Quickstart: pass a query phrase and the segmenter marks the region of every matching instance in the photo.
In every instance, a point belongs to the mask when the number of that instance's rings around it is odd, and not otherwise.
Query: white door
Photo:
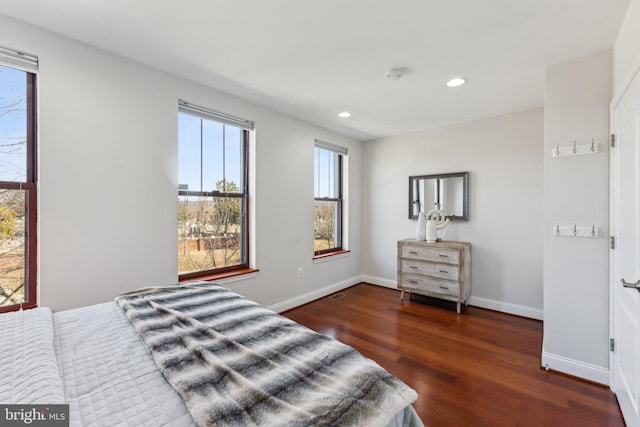
[[[615,135],[615,148],[611,150],[612,206],[612,233],[615,238],[615,248],[612,252],[611,300],[613,328],[613,336],[615,340],[615,350],[613,354],[612,388],[616,395],[628,427],[640,427],[640,292],[635,288],[623,286],[635,286],[640,283],[640,105],[640,76],[637,75],[618,103],[613,106],[612,122]]]

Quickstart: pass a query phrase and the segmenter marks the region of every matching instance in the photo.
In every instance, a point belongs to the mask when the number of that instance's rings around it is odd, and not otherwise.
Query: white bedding
[[[3,344],[0,348],[0,368],[7,373],[0,383],[0,403],[68,403],[70,407],[70,426],[193,426],[194,422],[181,399],[160,373],[151,355],[118,306],[112,302],[51,314],[50,309],[44,308],[0,315],[0,332],[3,337]],[[394,427],[423,426],[412,407],[408,407],[397,413],[388,426]],[[35,337],[26,341],[24,337]]]
[[[117,305],[112,302],[54,313],[55,348],[61,375],[64,383],[66,402],[70,404],[70,426],[190,426],[195,424],[179,396],[169,385],[158,370],[150,354]]]
[[[50,404],[65,403],[62,383],[58,371],[53,344],[53,331],[52,314],[50,308],[36,308],[36,309],[6,313],[0,316],[0,330],[2,339],[0,347],[0,367],[1,371],[0,390],[0,404],[18,404],[26,402],[33,404]]]

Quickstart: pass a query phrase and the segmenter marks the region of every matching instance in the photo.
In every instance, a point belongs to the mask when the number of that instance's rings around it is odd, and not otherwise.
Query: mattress
[[[70,407],[70,426],[191,426],[195,425],[182,400],[160,373],[151,355],[116,303],[110,302],[56,313],[44,308],[0,315],[0,332],[3,337],[3,345],[0,349],[0,367],[11,381],[0,382],[0,400],[4,403],[30,404],[41,403],[68,403]],[[422,423],[410,405],[396,414],[387,426],[395,427],[420,427]],[[26,341],[23,337],[35,337]]]

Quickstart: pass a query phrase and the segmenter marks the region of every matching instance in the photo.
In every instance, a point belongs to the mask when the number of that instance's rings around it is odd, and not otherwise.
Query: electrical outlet
[[[300,267],[298,269],[298,278],[304,277],[303,276],[303,269],[304,268]]]

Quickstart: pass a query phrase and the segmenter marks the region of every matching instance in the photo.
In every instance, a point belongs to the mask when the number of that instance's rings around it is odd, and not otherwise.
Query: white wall
[[[553,369],[608,384],[608,279],[609,145],[609,103],[612,97],[612,52],[607,50],[548,68],[546,72],[544,122],[545,131],[544,156],[544,226],[543,230],[544,260],[544,344],[542,363]],[[558,223],[562,225],[576,224],[590,226],[594,224],[600,228],[600,237],[595,239],[553,237],[552,227]],[[562,146],[591,143],[593,137],[599,144],[600,152],[596,155],[552,158],[552,150],[558,143]]]
[[[285,302],[289,299],[319,292],[329,285],[345,286],[358,281],[361,270],[361,143],[256,105],[0,15],[0,38],[2,45],[38,55],[40,60],[39,89],[39,279],[41,304],[58,310],[111,300],[119,293],[143,286],[177,282],[177,103],[179,98],[255,121],[257,130],[253,161],[255,166],[253,197],[255,227],[252,264],[260,270],[258,274],[228,285],[265,305]],[[349,236],[351,255],[324,263],[313,264],[313,146],[316,138],[349,148],[349,193],[350,201]],[[304,277],[297,278],[298,267],[304,267]]]
[[[619,33],[613,50],[614,62],[614,93],[617,97],[624,90],[640,67],[640,0],[632,0]]]
[[[364,251],[363,263],[364,279],[373,283],[389,286],[396,286],[396,243],[399,239],[415,236],[416,220],[408,220],[408,177],[414,175],[469,171],[469,222],[453,222],[444,230],[444,239],[466,241],[472,244],[471,304],[536,318],[542,318],[543,297],[542,292],[542,229],[543,174],[543,110],[538,109],[530,111],[470,122],[397,137],[375,140],[364,143],[363,179],[365,220],[363,233]]]

